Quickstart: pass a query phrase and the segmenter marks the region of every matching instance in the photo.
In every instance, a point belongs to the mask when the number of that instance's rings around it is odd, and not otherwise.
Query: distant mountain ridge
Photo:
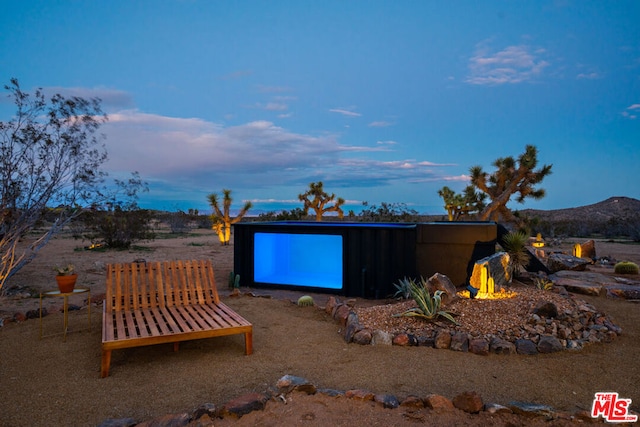
[[[553,210],[546,210],[526,209],[519,211],[530,218],[538,218],[542,220],[553,221],[568,221],[582,219],[600,222],[605,222],[613,218],[631,218],[640,216],[640,200],[628,197],[621,196],[617,197],[611,197],[603,201],[594,204],[578,207]]]

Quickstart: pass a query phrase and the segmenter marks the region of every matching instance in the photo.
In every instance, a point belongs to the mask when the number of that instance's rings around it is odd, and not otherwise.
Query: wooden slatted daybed
[[[112,350],[164,343],[174,343],[174,351],[178,350],[179,342],[189,340],[237,334],[244,334],[246,355],[252,354],[252,325],[220,300],[216,289],[213,269],[210,261],[174,261],[145,263],[107,264],[106,285],[106,296],[103,313],[101,377],[108,377]]]

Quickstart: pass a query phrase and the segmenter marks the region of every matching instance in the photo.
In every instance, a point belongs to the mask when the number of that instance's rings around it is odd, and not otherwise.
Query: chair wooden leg
[[[252,331],[245,333],[245,351],[246,355],[251,355],[253,351],[252,346]]]
[[[111,350],[103,350],[102,352],[101,367],[101,378],[105,378],[109,375],[109,371],[111,358]]]
[[[175,353],[179,351],[179,344],[181,343],[177,342],[174,342],[173,348]]]

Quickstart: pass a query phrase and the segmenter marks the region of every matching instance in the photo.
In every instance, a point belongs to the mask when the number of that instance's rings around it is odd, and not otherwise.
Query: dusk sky
[[[206,194],[232,188],[235,208],[245,200],[254,201],[254,211],[301,207],[296,197],[312,182],[323,181],[326,190],[346,199],[345,213],[363,203],[404,203],[424,214],[445,214],[437,191],[445,185],[459,192],[469,183],[469,167],[480,164],[489,173],[496,158],[521,154],[528,143],[538,147],[540,164],[553,164],[553,173],[541,183],[548,196],[522,205],[510,201],[509,208],[560,209],[595,203],[613,196],[640,198],[640,1],[425,1],[208,1],[188,0],[110,1],[0,0],[0,84],[17,77],[23,89],[100,98],[110,121],[102,127],[109,156],[105,169],[115,178],[137,170],[150,187],[139,203],[144,207],[168,210],[209,209]],[[15,110],[2,91],[0,119],[8,120]]]

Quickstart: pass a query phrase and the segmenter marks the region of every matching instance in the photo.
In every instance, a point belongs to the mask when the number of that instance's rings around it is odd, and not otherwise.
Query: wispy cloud
[[[416,159],[382,161],[366,158],[366,152],[388,152],[394,141],[383,141],[372,146],[343,145],[332,135],[310,135],[293,132],[267,121],[256,121],[230,127],[196,118],[179,118],[156,115],[133,110],[124,110],[111,115],[103,130],[107,137],[106,143],[110,158],[107,166],[110,171],[123,172],[138,170],[143,177],[161,188],[171,186],[196,191],[204,187],[232,185],[236,188],[255,189],[294,184],[306,185],[317,180],[344,187],[369,187],[377,185],[388,185],[394,182],[422,182],[441,179],[447,175],[441,171],[452,164],[439,164]],[[351,153],[358,158],[344,158],[344,153]]]
[[[120,109],[132,107],[134,103],[133,99],[129,93],[121,90],[113,89],[102,87],[87,88],[81,87],[64,87],[52,86],[50,87],[43,88],[43,91],[46,96],[51,96],[55,94],[60,94],[66,97],[71,97],[75,96],[85,98],[98,98],[102,101],[101,104],[105,110],[114,109]]]
[[[276,102],[269,102],[264,104],[260,103],[256,103],[256,108],[263,109],[269,111],[283,111],[288,109],[288,105],[284,103]]]
[[[394,125],[394,123],[393,122],[383,121],[375,121],[368,124],[369,127],[389,127]]]
[[[348,117],[359,117],[363,115],[352,110],[355,108],[332,108],[334,109],[329,109],[330,113],[331,112],[337,113]]]
[[[637,112],[640,112],[640,104],[636,103],[631,105],[624,111],[620,114],[624,117],[633,120],[637,119]]]
[[[592,73],[579,73],[576,77],[577,79],[582,80],[595,80],[603,78],[601,77],[603,76],[599,73],[595,72],[590,72]]]
[[[540,57],[545,53],[544,49],[535,48],[525,45],[519,45],[509,46],[495,53],[483,43],[477,46],[475,55],[470,58],[469,65],[470,74],[465,81],[470,84],[485,85],[513,84],[531,80],[542,73],[545,68],[551,64]]]

